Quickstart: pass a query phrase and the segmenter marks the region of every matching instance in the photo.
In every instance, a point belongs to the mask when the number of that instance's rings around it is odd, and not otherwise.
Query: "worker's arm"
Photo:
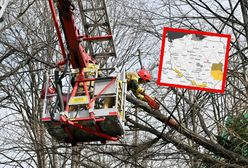
[[[145,92],[144,88],[140,87],[137,80],[131,80],[129,84],[129,86],[134,95],[139,99],[143,101],[147,101],[146,100],[144,97]]]
[[[138,81],[136,80],[131,80],[129,84],[130,84],[129,86],[131,89],[134,95],[139,99],[148,103],[150,107],[157,110],[158,108],[159,110],[159,104],[154,100],[156,99],[154,99],[149,96],[145,94],[145,89],[139,86]]]
[[[157,101],[153,98],[145,94],[145,90],[141,87],[139,85],[139,87],[134,93],[135,96],[139,99],[148,103],[150,107],[156,110],[159,109],[160,106],[158,102],[155,102]]]
[[[134,95],[139,99],[146,102],[146,100],[144,96],[145,92],[145,90],[141,87],[140,86],[137,90],[133,91]]]

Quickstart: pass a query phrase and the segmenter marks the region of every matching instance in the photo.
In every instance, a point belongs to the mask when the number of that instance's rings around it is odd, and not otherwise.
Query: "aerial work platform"
[[[108,61],[110,57],[115,58],[116,54],[105,2],[104,0],[79,0],[75,1],[67,0],[48,0],[62,55],[64,59],[57,62],[54,73],[47,74],[47,80],[43,87],[41,97],[43,104],[43,111],[42,120],[51,136],[62,142],[68,142],[74,144],[78,142],[104,141],[109,140],[116,141],[124,134],[123,123],[125,120],[125,112],[124,112],[126,92],[126,85],[125,72],[120,72],[111,67],[114,65]],[[83,30],[83,33],[78,29],[74,15],[75,12],[80,12]],[[61,28],[63,29],[64,37],[62,37]],[[54,9],[57,5],[57,10]]]
[[[63,102],[65,105],[65,111],[61,111],[59,108],[58,94],[51,92],[51,87],[56,85],[51,75],[50,76],[45,88],[45,93],[43,103],[43,113],[42,120],[47,128],[48,131],[52,137],[61,142],[73,143],[82,142],[100,141],[103,142],[107,140],[117,141],[124,133],[125,111],[124,112],[126,92],[125,72],[121,73],[117,73],[113,76],[93,78],[84,79],[84,82],[80,81],[80,77],[76,78],[76,87],[78,82],[78,87],[75,95],[72,95],[75,88],[71,91],[72,87],[70,88],[71,83],[63,84],[65,88],[61,89],[69,91],[67,93],[63,93]],[[93,85],[89,90],[89,99],[87,96],[83,88],[83,83],[87,83],[88,89],[92,83]],[[68,78],[61,82],[69,81],[70,77]],[[84,72],[88,74],[93,72]]]

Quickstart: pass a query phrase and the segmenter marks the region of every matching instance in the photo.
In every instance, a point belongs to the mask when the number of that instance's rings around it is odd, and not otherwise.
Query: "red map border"
[[[231,35],[229,34],[220,34],[216,33],[199,31],[175,28],[164,27],[163,32],[162,41],[162,45],[161,50],[159,67],[158,74],[157,84],[161,86],[166,86],[179,88],[183,88],[197,90],[201,90],[209,92],[223,93],[225,92],[226,78],[228,63],[228,59],[230,47]],[[216,89],[191,86],[186,85],[174,84],[169,83],[161,82],[161,77],[163,64],[164,54],[165,45],[166,37],[166,33],[167,31],[174,32],[178,32],[190,34],[194,34],[208,36],[212,36],[228,38],[227,39],[226,51],[224,64],[223,75],[222,85],[221,89]]]

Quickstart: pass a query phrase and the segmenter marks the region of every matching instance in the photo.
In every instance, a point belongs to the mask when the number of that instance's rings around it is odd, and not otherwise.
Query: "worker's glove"
[[[160,107],[159,103],[153,98],[152,98],[149,96],[145,94],[144,97],[149,105],[152,109],[158,110]]]

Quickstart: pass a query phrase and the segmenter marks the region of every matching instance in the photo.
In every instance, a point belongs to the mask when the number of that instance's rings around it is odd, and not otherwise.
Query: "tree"
[[[209,152],[204,152],[204,156],[198,153],[198,159],[207,159],[213,153],[219,155],[229,160],[230,152],[228,157],[224,156],[228,152],[216,142],[215,135],[220,135],[225,126],[224,123],[227,114],[243,113],[246,108],[245,102],[248,97],[245,96],[247,92],[246,85],[247,77],[245,76],[246,70],[247,59],[240,50],[245,51],[247,42],[241,43],[236,41],[246,38],[246,34],[239,30],[244,30],[244,25],[238,15],[241,11],[237,8],[242,6],[242,4],[236,3],[232,3],[231,1],[220,3],[217,0],[211,3],[206,1],[159,1],[161,2],[153,6],[149,3],[135,2],[128,4],[121,4],[137,12],[134,16],[132,12],[126,17],[130,20],[120,23],[132,28],[134,32],[143,30],[144,35],[150,34],[150,37],[159,38],[162,26],[168,26],[193,29],[205,31],[212,31],[220,33],[234,33],[236,38],[232,45],[231,52],[233,53],[229,58],[229,73],[227,85],[226,94],[222,95],[211,94],[202,92],[190,91],[169,88],[166,93],[159,91],[156,93],[164,93],[166,96],[161,99],[168,98],[164,103],[169,112],[175,111],[174,115],[180,124],[185,124],[185,133],[182,128],[178,129],[179,134],[174,134],[176,138],[182,134],[188,138],[182,138],[190,143],[188,144],[192,150],[194,149],[199,152],[204,148]],[[195,167],[200,166],[199,162],[195,163],[194,151],[187,151],[190,157],[193,156],[191,164]],[[166,115],[156,113],[160,116],[160,121],[166,121]],[[210,140],[208,145],[202,144],[201,140]],[[152,44],[148,43],[143,44],[146,46],[151,46],[155,40],[150,40]],[[198,140],[194,134],[203,135]],[[156,58],[152,53],[149,57]],[[212,164],[218,164],[213,159]],[[180,147],[187,147],[180,143]],[[233,99],[235,103],[228,102]],[[130,98],[129,101],[135,101]],[[168,99],[173,100],[168,102]],[[248,163],[242,163],[246,165]]]
[[[146,88],[149,93],[157,97],[163,105],[159,111],[154,111],[146,104],[129,95],[127,97],[127,129],[125,138],[117,142],[108,142],[105,146],[98,143],[83,144],[73,148],[68,144],[56,143],[46,131],[40,120],[42,110],[39,101],[39,95],[44,79],[44,70],[52,67],[60,57],[56,35],[46,1],[38,0],[30,1],[24,0],[9,4],[5,18],[5,26],[1,33],[0,46],[0,54],[1,66],[0,79],[1,133],[0,137],[2,146],[0,153],[1,159],[0,164],[5,165],[21,167],[77,167],[81,166],[86,167],[212,167],[239,167],[248,165],[248,159],[241,153],[233,150],[218,142],[218,139],[227,128],[225,122],[227,116],[240,116],[247,108],[247,52],[247,6],[246,1],[236,1],[227,0],[220,2],[216,0],[212,1],[202,0],[197,1],[191,0],[160,0],[153,3],[149,1],[135,1],[131,0],[124,2],[113,0],[107,0],[118,57],[112,65],[125,66],[128,71],[140,69],[138,51],[139,49],[143,65],[153,73],[154,79]],[[159,87],[155,84],[160,51],[162,32],[164,26],[232,34],[232,38],[228,69],[227,83],[225,95],[182,89]],[[133,140],[133,131],[138,131],[139,136]],[[240,139],[247,144],[247,139]]]

